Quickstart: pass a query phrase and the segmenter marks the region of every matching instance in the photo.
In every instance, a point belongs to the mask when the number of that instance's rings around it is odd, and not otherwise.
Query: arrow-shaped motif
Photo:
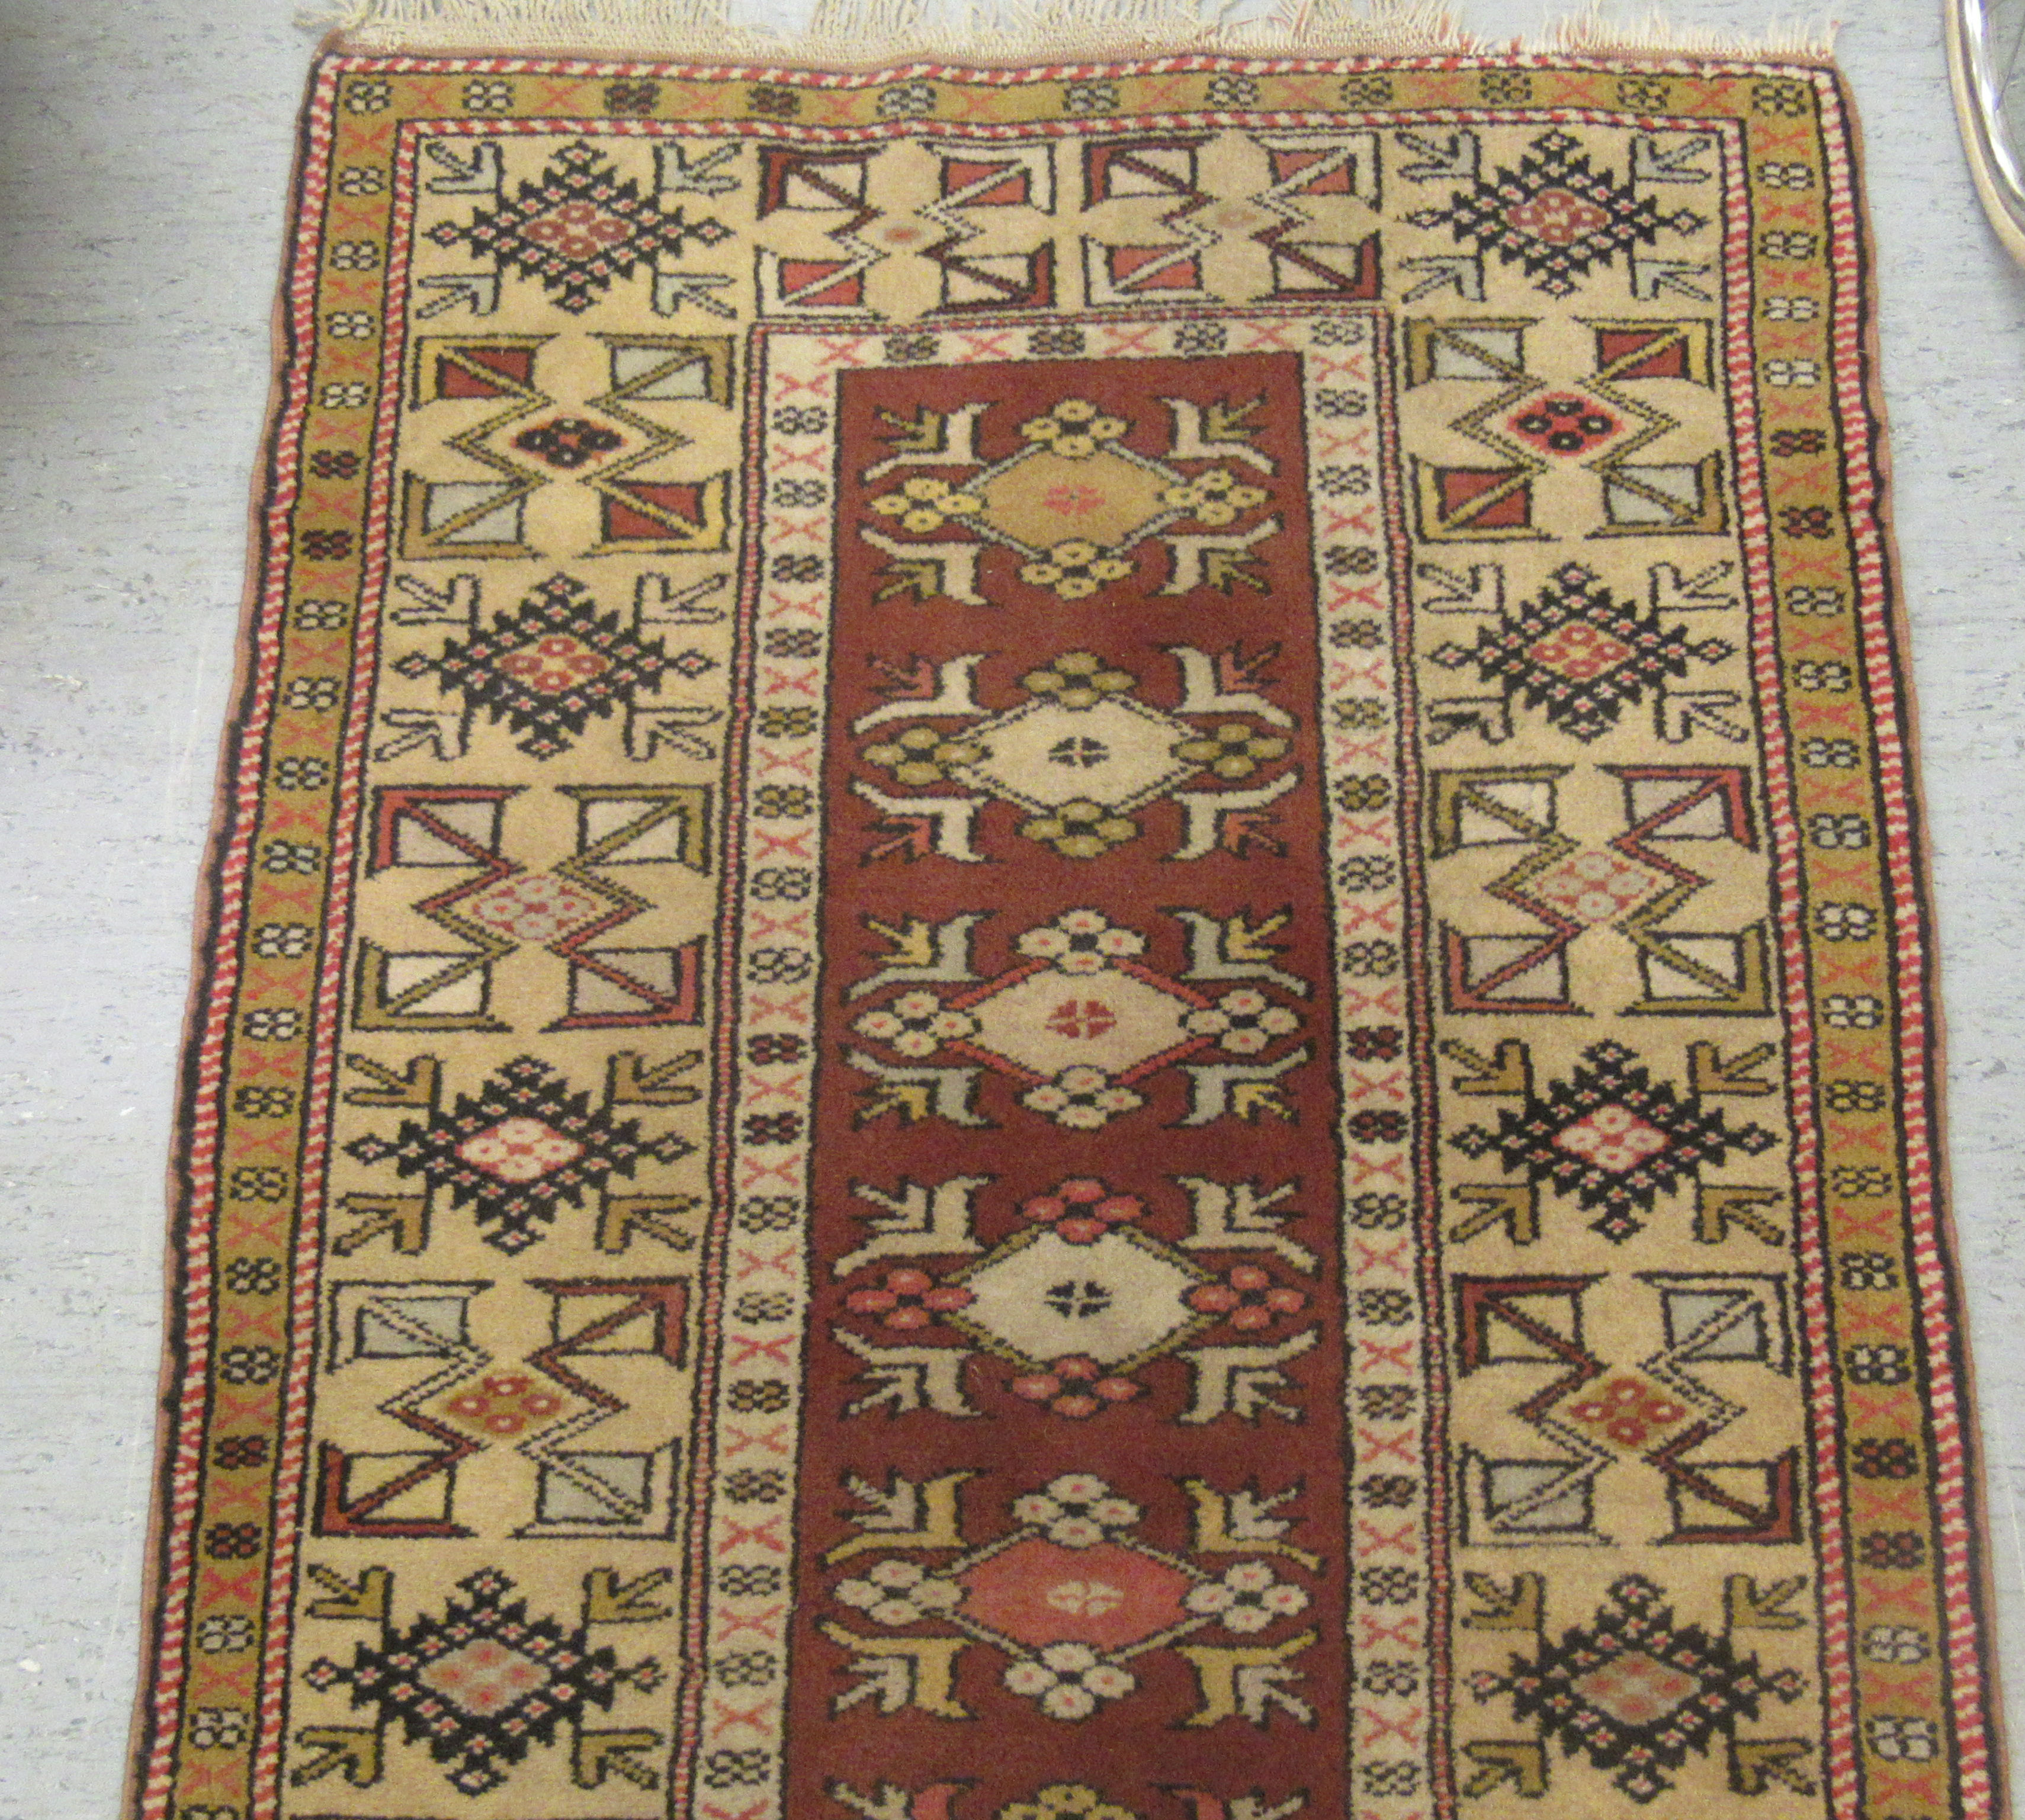
[[[299,1763],[290,1774],[291,1785],[300,1788],[340,1770],[347,1783],[362,1789],[377,1782],[382,1773],[382,1736],[379,1729],[340,1726],[304,1726],[295,1734],[298,1748],[319,1753],[307,1762]]]
[[[1207,1728],[1233,1717],[1241,1717],[1255,1726],[1266,1728],[1275,1709],[1284,1712],[1303,1726],[1314,1723],[1314,1708],[1291,1690],[1307,1678],[1292,1660],[1319,1642],[1318,1633],[1309,1629],[1277,1645],[1232,1648],[1181,1645],[1175,1649],[1194,1671],[1198,1681],[1199,1707],[1181,1723],[1191,1728]]]
[[[962,1719],[976,1716],[956,1696],[955,1664],[969,1638],[864,1637],[827,1620],[818,1626],[823,1635],[852,1653],[849,1671],[858,1677],[857,1685],[834,1697],[832,1711],[839,1714],[869,1700],[878,1712],[888,1715],[914,1708],[939,1718]]]
[[[644,1791],[660,1787],[659,1771],[639,1759],[641,1753],[657,1748],[662,1742],[660,1733],[644,1729],[579,1730],[571,1758],[572,1779],[579,1788],[598,1788],[612,1774]]]
[[[1473,1741],[1462,1745],[1463,1754],[1479,1767],[1464,1784],[1464,1793],[1472,1796],[1484,1796],[1508,1782],[1520,1796],[1535,1799],[1546,1793],[1549,1787],[1548,1756],[1545,1745],[1534,1741]]]
[[[860,1508],[851,1513],[850,1520],[862,1532],[832,1546],[823,1556],[825,1564],[833,1565],[865,1552],[884,1549],[947,1550],[961,1547],[963,1540],[959,1495],[963,1484],[981,1475],[975,1469],[959,1469],[919,1482],[891,1473],[883,1489],[854,1473],[846,1476],[845,1487]]]
[[[1765,1793],[1776,1784],[1804,1796],[1815,1793],[1817,1785],[1810,1770],[1816,1748],[1810,1740],[1790,1739],[1734,1741],[1731,1742],[1729,1783],[1733,1791],[1749,1796]]]
[[[352,1193],[344,1195],[338,1204],[344,1213],[364,1215],[361,1223],[334,1236],[330,1245],[335,1256],[349,1257],[376,1237],[387,1235],[395,1252],[405,1256],[419,1256],[427,1249],[430,1229],[428,1198],[425,1195],[377,1195]]]

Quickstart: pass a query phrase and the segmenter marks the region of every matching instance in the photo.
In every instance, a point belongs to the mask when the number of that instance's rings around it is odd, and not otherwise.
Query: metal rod
[[[2023,28],[2000,75],[1992,39],[1991,0],[1945,0],[1950,73],[1962,138],[1979,192],[1996,232],[2016,259],[2025,264],[2025,175],[2004,119],[2003,102],[2025,34]]]
[[[2025,52],[2025,9],[2021,8],[2016,30],[2013,36],[2010,49],[2005,58],[2003,72],[1996,84],[2000,105],[2008,94],[2019,64],[2021,52]]]

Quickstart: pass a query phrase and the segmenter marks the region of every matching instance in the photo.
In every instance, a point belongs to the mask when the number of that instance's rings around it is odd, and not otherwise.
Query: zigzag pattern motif
[[[377,1406],[379,1411],[436,1446],[437,1450],[380,1484],[355,1497],[347,1495],[352,1454],[327,1440],[318,1449],[317,1528],[322,1534],[439,1539],[469,1537],[473,1531],[445,1519],[380,1517],[385,1508],[434,1480],[447,1476],[483,1448],[483,1443],[424,1413],[422,1406],[479,1377],[492,1362],[492,1355],[466,1338],[451,1338],[403,1310],[399,1298],[380,1296],[366,1300],[357,1312],[410,1344],[418,1358],[440,1358],[443,1365]]]
[[[525,555],[521,510],[527,498],[562,480],[578,479],[603,497],[605,542],[621,549],[714,550],[721,542],[724,517],[722,480],[662,483],[630,478],[638,470],[689,445],[690,438],[645,417],[633,406],[641,399],[722,395],[726,381],[707,343],[688,337],[608,339],[612,383],[586,405],[630,430],[639,447],[619,454],[620,436],[601,424],[571,417],[540,424],[535,421],[560,400],[534,381],[539,351],[553,336],[436,339],[424,343],[414,379],[414,404],[502,399],[505,408],[447,438],[443,447],[499,477],[498,483],[404,476],[404,554],[409,557]],[[704,388],[671,388],[678,374],[700,362],[713,368]]]
[[[1652,1271],[1639,1277],[1661,1295],[1666,1343],[1630,1373],[1612,1367],[1583,1340],[1583,1296],[1603,1278],[1597,1275],[1461,1279],[1457,1285],[1459,1359],[1464,1375],[1500,1364],[1556,1370],[1554,1375],[1511,1411],[1561,1450],[1554,1458],[1490,1460],[1466,1449],[1473,1517],[1498,1541],[1608,1540],[1593,1528],[1591,1486],[1601,1471],[1617,1461],[1635,1457],[1663,1475],[1674,1523],[1667,1542],[1790,1542],[1797,1539],[1798,1450],[1790,1448],[1768,1462],[1689,1458],[1748,1412],[1692,1368],[1719,1362],[1751,1362],[1786,1376],[1792,1356],[1775,1279]]]
[[[1604,767],[1624,782],[1630,829],[1609,842],[1611,848],[1672,881],[1669,888],[1627,912],[1613,925],[1639,949],[1645,961],[1648,996],[1629,1009],[1634,1013],[1763,1014],[1770,1007],[1768,934],[1762,920],[1736,935],[1707,936],[1663,928],[1681,908],[1714,881],[1682,865],[1652,842],[1670,827],[1678,829],[1698,814],[1719,815],[1722,836],[1749,851],[1757,851],[1758,841],[1748,800],[1748,774],[1740,767]],[[1637,807],[1637,786],[1682,785],[1680,794],[1641,814]],[[1710,965],[1688,947],[1689,943],[1714,943],[1734,958],[1728,972]],[[1677,982],[1674,991],[1663,995],[1653,991],[1655,965],[1665,979]]]
[[[616,965],[617,951],[594,951],[590,943],[655,907],[650,899],[630,890],[599,870],[615,856],[674,821],[682,861],[701,871],[706,842],[699,792],[693,787],[612,791],[594,786],[563,786],[582,805],[600,801],[649,803],[640,813],[598,835],[583,834],[579,852],[554,863],[553,873],[605,899],[613,907],[607,915],[547,943],[549,951],[576,969],[571,1000],[580,1001],[585,975],[601,981],[621,999],[630,998],[639,1008],[575,1009],[549,1030],[626,1028],[666,1023],[694,1023],[699,1016],[703,940],[699,936],[674,948],[636,951],[667,958],[671,984],[660,988],[636,970]]]
[[[502,789],[416,789],[382,792],[368,863],[373,872],[398,863],[395,825],[401,822],[478,870],[476,875],[415,903],[413,910],[476,950],[466,955],[431,957],[446,964],[423,977],[400,984],[391,976],[395,957],[370,940],[361,939],[355,1022],[364,1028],[393,1022],[418,1029],[447,1025],[503,1031],[511,1027],[489,1018],[452,1016],[439,1020],[424,1007],[475,976],[487,979],[491,965],[519,946],[516,940],[463,914],[459,906],[528,869],[478,839],[444,811],[464,803],[491,808],[494,813],[515,791]]]
[[[1221,238],[1215,228],[1198,218],[1216,201],[1197,182],[1196,153],[1207,141],[1204,135],[1174,135],[1103,144],[1090,147],[1086,155],[1086,189],[1091,204],[1132,198],[1171,198],[1172,204],[1157,216],[1158,225],[1176,237],[1167,244],[1120,245],[1085,240],[1086,278],[1090,302],[1101,303],[1145,296],[1160,298],[1197,296],[1202,286],[1201,256]]]
[[[1541,1462],[1487,1462],[1466,1450],[1468,1465],[1486,1476],[1499,1469],[1523,1479],[1523,1490],[1483,1484],[1479,1495],[1494,1536],[1507,1540],[1538,1539],[1542,1524],[1556,1510],[1580,1508],[1580,1522],[1555,1521],[1548,1533],[1556,1535],[1572,1528],[1591,1534],[1588,1519],[1593,1482],[1619,1456],[1586,1428],[1564,1419],[1563,1409],[1571,1398],[1604,1375],[1608,1367],[1582,1340],[1582,1296],[1600,1277],[1589,1275],[1494,1279],[1461,1278],[1457,1285],[1460,1368],[1465,1375],[1494,1364],[1519,1359],[1560,1366],[1562,1370],[1512,1412],[1563,1449],[1560,1456]],[[1565,1314],[1566,1332],[1558,1330],[1525,1304],[1560,1303]]]
[[[1249,237],[1267,251],[1273,274],[1272,294],[1331,295],[1366,300],[1379,295],[1378,238],[1375,233],[1354,242],[1301,241],[1293,237],[1316,222],[1315,212],[1300,197],[1351,196],[1375,208],[1378,197],[1378,163],[1375,138],[1350,137],[1332,132],[1314,135],[1261,135],[1275,180],[1246,199],[1253,205],[1278,218],[1273,225],[1253,233]]]
[[[1024,206],[1052,211],[1052,161],[1008,156],[1008,148],[987,144],[972,149],[975,155],[967,159],[947,146],[939,148],[943,192],[917,212],[943,230],[945,237],[922,251],[944,274],[942,314],[1001,307],[1046,307],[1054,301],[1054,245],[1049,239],[1030,252],[965,256],[961,249],[987,235],[972,211],[981,208]],[[960,286],[972,293],[965,297],[954,294]]]
[[[645,1493],[635,1495],[589,1465],[573,1443],[630,1406],[564,1362],[572,1358],[595,1355],[601,1344],[642,1318],[650,1323],[652,1351],[673,1367],[683,1364],[687,1284],[680,1279],[568,1280],[535,1279],[530,1286],[557,1298],[558,1311],[568,1300],[586,1297],[626,1300],[581,1329],[527,1355],[527,1363],[581,1400],[584,1406],[571,1415],[536,1430],[520,1443],[517,1450],[546,1472],[567,1482],[583,1498],[605,1513],[605,1522],[637,1527],[649,1520],[656,1502],[650,1481]]]
[[[696,340],[670,336],[663,344],[638,337],[608,344],[613,363],[611,387],[588,402],[643,439],[638,452],[607,461],[581,478],[603,498],[606,536],[610,539],[623,532],[623,548],[710,549],[718,547],[723,530],[724,500],[718,481],[661,483],[630,479],[638,469],[689,444],[690,438],[652,421],[632,406],[636,401],[659,396],[688,395],[676,383],[686,370],[701,364],[711,370],[725,367],[724,357]],[[694,395],[711,395],[729,388],[728,371],[712,371]],[[619,362],[630,354],[634,370],[622,375]]]
[[[862,230],[880,219],[883,211],[865,199],[869,153],[818,153],[793,147],[770,146],[762,148],[759,211],[762,219],[782,209],[839,209],[849,217],[825,234],[847,257],[840,260],[810,260],[763,251],[759,256],[763,274],[770,275],[771,285],[762,282],[763,294],[771,290],[770,302],[785,309],[858,308],[864,302],[864,275],[891,252],[862,237]]]
[[[1633,458],[1679,425],[1676,419],[1652,407],[1626,388],[1626,381],[1671,377],[1710,384],[1704,325],[1641,322],[1592,325],[1598,336],[1597,367],[1583,384],[1597,398],[1643,426],[1582,464],[1602,478],[1613,499],[1608,524],[1597,535],[1678,528],[1689,531],[1710,528],[1701,522],[1711,500],[1720,511],[1719,473],[1710,466],[1719,458],[1711,456],[1696,465],[1703,471],[1703,482],[1692,501],[1652,481]],[[1619,517],[1633,502],[1654,521],[1622,524]]]
[[[1790,1369],[1789,1348],[1775,1307],[1762,1285],[1751,1288],[1723,1278],[1692,1278],[1648,1272],[1642,1280],[1659,1287],[1667,1300],[1669,1344],[1640,1363],[1641,1370],[1681,1399],[1697,1418],[1644,1458],[1667,1480],[1677,1525],[1668,1542],[1790,1542],[1798,1539],[1798,1450],[1792,1447],[1769,1462],[1690,1462],[1687,1457],[1748,1412],[1688,1367],[1721,1358],[1753,1358],[1784,1375]],[[1682,1330],[1677,1330],[1676,1314],[1685,1307],[1693,1312]],[[1757,1494],[1748,1496],[1737,1486],[1740,1478],[1754,1483]],[[1725,1524],[1707,1520],[1711,1508],[1732,1520]],[[1698,1509],[1705,1513],[1700,1523],[1688,1519],[1688,1511]]]
[[[553,477],[542,469],[508,457],[491,446],[491,439],[535,417],[558,401],[533,381],[538,351],[552,336],[514,336],[424,340],[414,371],[412,405],[473,399],[502,399],[503,409],[445,439],[445,447],[499,478],[498,483],[431,482],[410,473],[403,477],[404,555],[510,553],[520,549],[521,505]]]
[[[448,812],[460,803],[497,807],[516,792],[509,789],[405,789],[383,794],[371,865],[376,871],[398,862],[393,843],[396,822],[479,870],[472,877],[415,903],[413,910],[476,951],[464,954],[403,957],[362,941],[355,1020],[362,1028],[510,1029],[481,1013],[432,1013],[427,1008],[476,976],[488,982],[491,966],[524,945],[538,945],[571,967],[571,1009],[546,1030],[603,1029],[696,1021],[700,999],[702,938],[667,948],[601,950],[592,944],[655,907],[653,901],[614,880],[603,868],[667,827],[669,856],[698,870],[705,864],[707,798],[696,786],[560,786],[560,794],[577,799],[580,819],[579,848],[539,875],[476,836]],[[516,877],[539,887],[544,877],[564,881],[553,900],[501,905],[495,888]],[[402,958],[441,963],[418,978],[397,981],[395,966]],[[597,805],[608,805],[602,831],[593,832],[586,818]],[[546,940],[528,933],[531,927],[553,930]]]
[[[1501,772],[1446,779],[1437,822],[1436,857],[1455,851],[1459,843],[1453,830],[1465,812],[1489,818],[1531,847],[1517,864],[1483,888],[1486,893],[1545,923],[1547,932],[1504,962],[1472,978],[1471,937],[1446,925],[1442,928],[1446,979],[1453,1008],[1533,1012],[1571,1009],[1564,988],[1553,996],[1509,997],[1509,988],[1533,976],[1564,979],[1562,957],[1587,927],[1528,889],[1534,881],[1579,849],[1580,844],[1486,786],[1510,780],[1549,785],[1563,774],[1558,768],[1542,768],[1535,773]]]
[[[1682,907],[1716,881],[1682,863],[1656,841],[1685,839],[1727,841],[1751,853],[1758,842],[1749,803],[1749,777],[1740,767],[1608,766],[1601,768],[1620,782],[1630,827],[1604,844],[1623,863],[1589,877],[1567,865],[1583,846],[1559,828],[1555,794],[1563,767],[1531,767],[1444,774],[1437,779],[1436,858],[1481,843],[1486,821],[1509,831],[1501,839],[1527,844],[1519,862],[1482,887],[1484,893],[1546,925],[1538,936],[1474,936],[1442,925],[1445,983],[1452,1009],[1530,1013],[1571,1012],[1566,954],[1589,928],[1604,922],[1639,950],[1645,995],[1623,1009],[1627,1015],[1762,1014],[1769,1005],[1767,935],[1762,921],[1739,932],[1667,929]],[[1544,817],[1525,805],[1541,792],[1548,807]],[[1466,819],[1477,825],[1479,839],[1465,842]],[[1505,956],[1491,964],[1483,958],[1488,950]]]

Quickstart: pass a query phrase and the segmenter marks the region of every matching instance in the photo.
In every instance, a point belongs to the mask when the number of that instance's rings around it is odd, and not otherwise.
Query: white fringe
[[[1676,26],[1656,10],[1638,22],[1621,24],[1604,17],[1602,0],[1591,0],[1583,13],[1561,19],[1545,47],[1553,50],[1762,59],[1792,58],[1828,61],[1841,21],[1832,15],[1817,17],[1810,23],[1771,24],[1759,32],[1743,36],[1717,29]]]
[[[1465,31],[1442,0],[1274,0],[1271,12],[1237,17],[1248,0],[814,0],[806,28],[786,32],[733,20],[730,0],[340,0],[301,16],[306,28],[340,32],[345,48],[363,52],[571,52],[590,55],[861,68],[930,57],[979,64],[1088,61],[1168,53],[1223,53],[1236,55],[1472,54],[1493,50],[1495,42]],[[1496,49],[1697,57],[1751,61],[1828,58],[1836,25],[1773,26],[1755,35],[1671,27],[1656,15],[1637,24],[1617,24],[1602,16],[1603,0],[1588,0],[1587,7],[1530,46],[1505,39]]]

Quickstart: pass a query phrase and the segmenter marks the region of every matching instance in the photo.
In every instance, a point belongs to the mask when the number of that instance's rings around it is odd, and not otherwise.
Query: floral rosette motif
[[[1072,1471],[1013,1498],[1008,1513],[1015,1527],[1007,1534],[959,1546],[953,1557],[928,1565],[895,1550],[834,1583],[831,1596],[847,1613],[886,1632],[918,1630],[961,1648],[972,1642],[998,1652],[998,1685],[1049,1719],[1072,1725],[1142,1692],[1139,1659],[1196,1638],[1255,1640],[1304,1615],[1312,1597],[1262,1558],[1207,1563],[1156,1546],[1138,1533],[1146,1512],[1098,1475]],[[1295,1648],[1314,1641],[1312,1633],[1288,1639]]]

